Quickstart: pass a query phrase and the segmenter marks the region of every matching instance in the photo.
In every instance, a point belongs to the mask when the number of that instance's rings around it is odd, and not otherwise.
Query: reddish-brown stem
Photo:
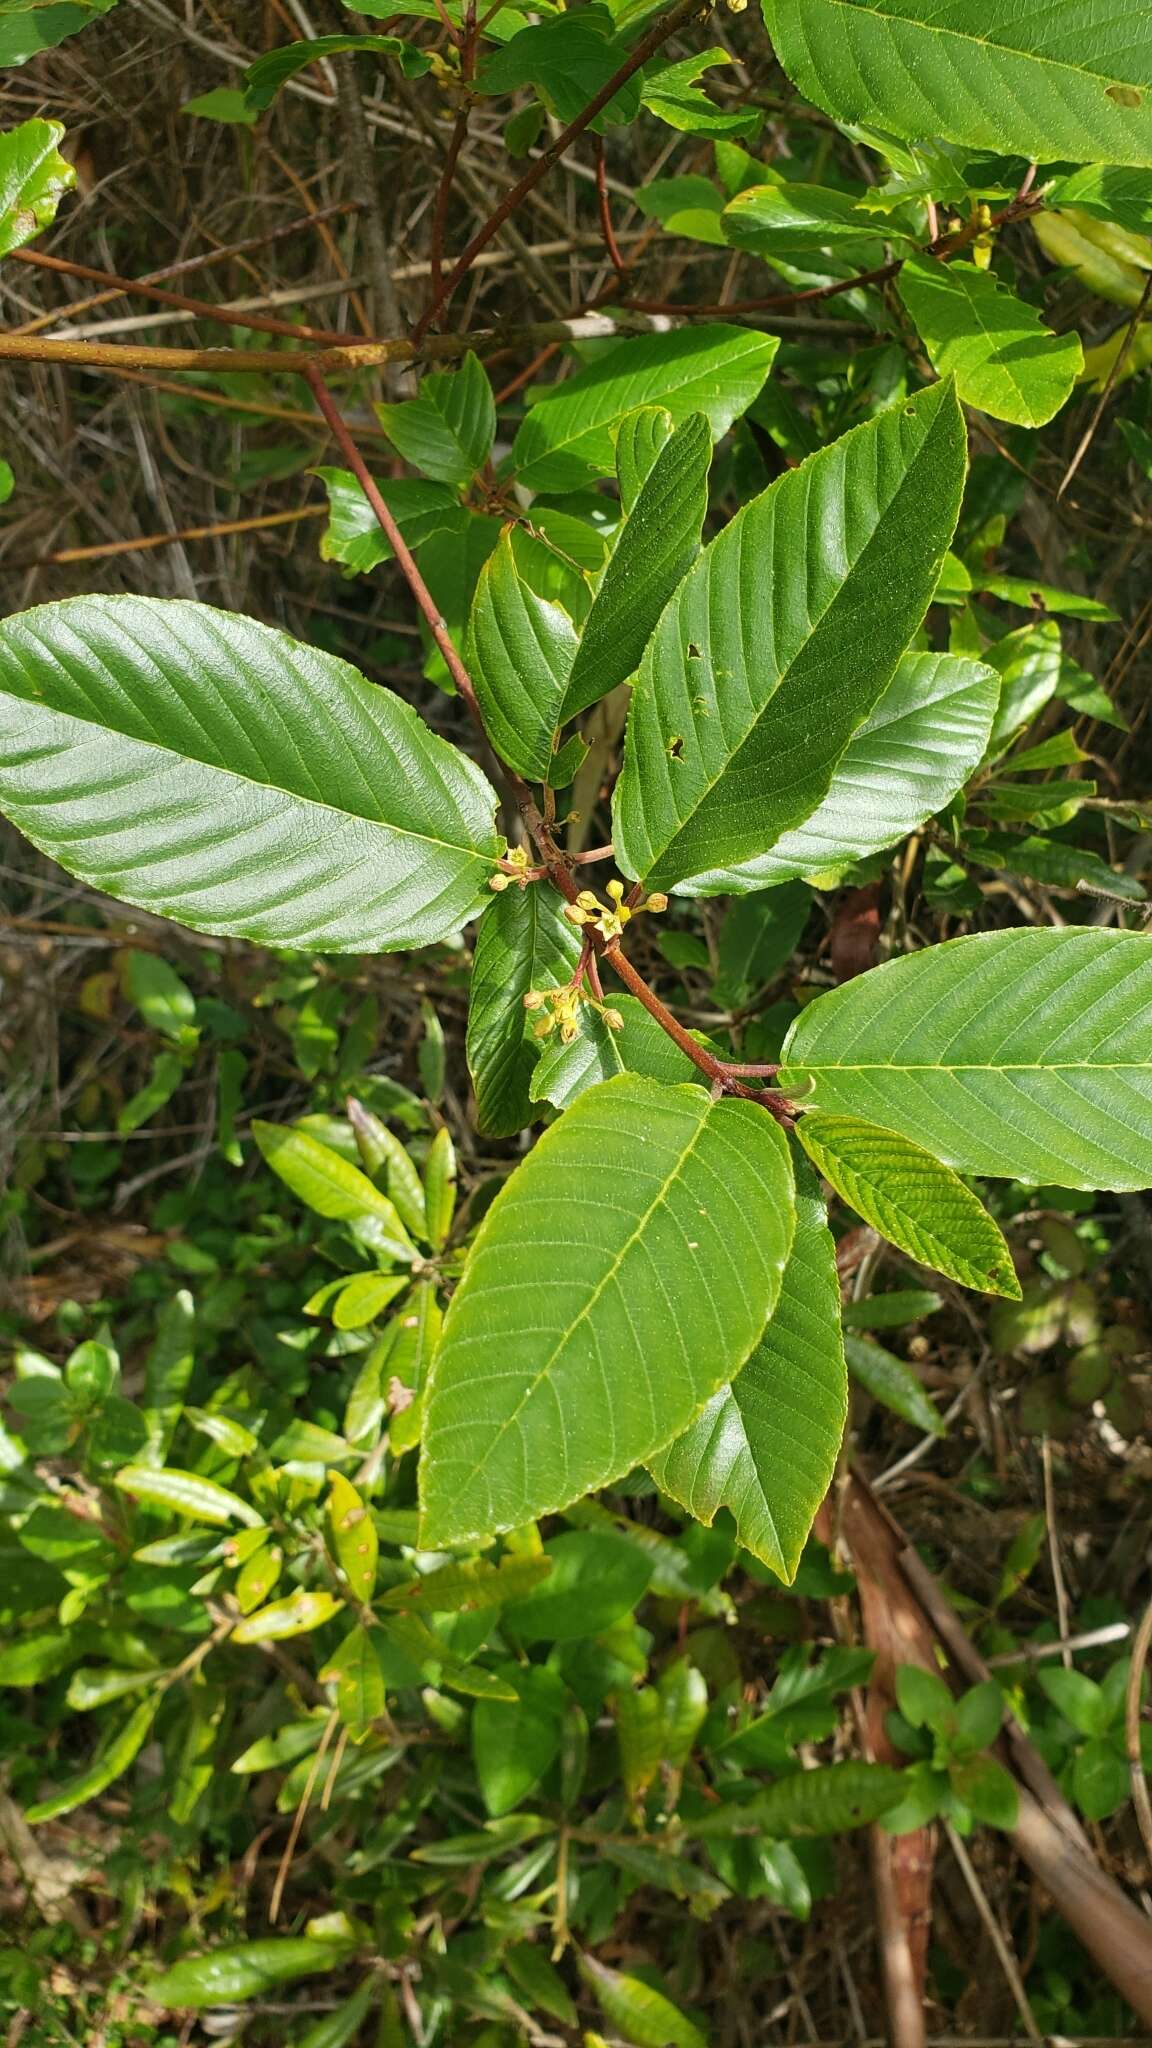
[[[429,258],[430,286],[430,303],[434,303],[441,288],[444,238],[450,202],[458,161],[468,130],[470,114],[469,88],[474,75],[477,37],[475,0],[467,0],[463,23],[457,39],[461,54],[461,75],[465,96],[455,121],[437,191],[431,227]]]
[[[600,223],[608,256],[618,276],[622,275],[626,266],[617,243],[611,216],[610,198],[607,182],[604,145],[603,138],[598,136],[596,143],[596,184]]]
[[[451,298],[473,262],[528,195],[635,73],[688,21],[701,12],[701,0],[678,0],[678,4],[643,36],[622,65],[513,186],[474,235],[431,300],[413,332],[413,342],[419,342]]]

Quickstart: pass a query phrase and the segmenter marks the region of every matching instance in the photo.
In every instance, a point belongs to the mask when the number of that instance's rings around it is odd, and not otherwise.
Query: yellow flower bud
[[[488,886],[493,893],[500,893],[506,890],[510,885],[510,878],[503,872],[497,871],[490,878]]]
[[[589,913],[578,904],[566,904],[563,911],[563,916],[571,923],[576,926],[582,926],[589,921]]]
[[[607,883],[607,894],[618,906],[625,895],[625,885],[619,878],[614,878]]]
[[[623,1030],[625,1021],[621,1012],[614,1008],[608,1008],[603,1011],[603,1020],[605,1024],[611,1031],[616,1032]]]
[[[523,996],[523,1005],[526,1010],[531,1011],[539,1010],[545,1002],[545,993],[539,990],[531,989]]]
[[[668,896],[662,892],[655,892],[647,898],[643,907],[648,911],[657,914],[665,912],[668,906]]]
[[[541,1040],[550,1035],[554,1028],[556,1020],[554,1016],[548,1012],[544,1012],[535,1020],[532,1033],[533,1037]]]
[[[580,892],[576,900],[578,905],[586,911],[594,911],[600,908],[598,900],[592,891],[587,889]]]

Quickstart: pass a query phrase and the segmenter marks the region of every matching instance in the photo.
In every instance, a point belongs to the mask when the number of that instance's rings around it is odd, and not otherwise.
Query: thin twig
[[[945,1820],[944,1827],[949,1843],[979,1916],[991,1942],[1017,2007],[1027,2037],[1038,2048],[1043,2048],[1043,2037],[1036,2023],[1016,1959],[987,1898],[966,1848],[951,1821]]]
[[[1152,1862],[1152,1802],[1142,1758],[1140,1713],[1142,1684],[1152,1639],[1152,1602],[1145,1611],[1133,1645],[1131,1665],[1126,1690],[1125,1713],[1126,1747],[1131,1777],[1132,1799],[1146,1853]]]
[[[1128,325],[1124,340],[1109,371],[1098,402],[1056,492],[1057,501],[1062,498],[1077,472],[1090,446],[1133,344],[1136,333],[1152,293],[1152,270],[1145,281],[1141,297]]]

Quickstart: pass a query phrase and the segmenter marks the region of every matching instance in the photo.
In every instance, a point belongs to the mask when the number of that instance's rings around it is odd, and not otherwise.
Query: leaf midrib
[[[0,687],[0,696],[44,712],[51,718],[67,719],[99,736],[111,736],[160,755],[163,759],[200,767],[242,785],[266,790],[296,803],[326,812],[340,820],[362,824],[445,851],[467,855],[471,860],[493,866],[497,854],[484,854],[473,846],[442,839],[384,819],[375,819],[358,812],[343,809],[325,799],[297,792],[277,782],[262,780],[152,740],[142,739],[135,735],[58,708],[39,696],[27,698]],[[31,798],[32,803],[41,803],[43,799]],[[72,797],[83,792],[69,792]]]

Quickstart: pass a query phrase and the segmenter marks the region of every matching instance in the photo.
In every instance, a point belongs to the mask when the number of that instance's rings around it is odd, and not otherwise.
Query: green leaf
[[[355,1097],[348,1097],[346,1108],[363,1164],[369,1173],[376,1176],[385,1167],[388,1195],[406,1228],[418,1237],[425,1236],[427,1224],[422,1183],[418,1172],[405,1147],[384,1122]]]
[[[306,1206],[326,1219],[353,1222],[368,1218],[380,1228],[373,1238],[394,1257],[410,1263],[417,1252],[392,1202],[356,1167],[302,1129],[273,1125],[254,1118],[250,1129],[263,1158],[276,1174]]]
[[[386,1693],[383,1673],[371,1635],[364,1627],[356,1625],[328,1660],[319,1674],[321,1683],[333,1683],[336,1688],[337,1711],[352,1740],[358,1742],[364,1739],[374,1721],[384,1714],[386,1707]]]
[[[850,1375],[872,1398],[917,1428],[937,1436],[945,1435],[945,1425],[924,1390],[917,1376],[905,1362],[868,1339],[859,1337],[846,1329],[843,1338],[846,1361]]]
[[[743,509],[705,550],[663,613],[636,681],[629,719],[625,760],[614,803],[615,854],[624,872],[659,889],[761,853],[817,809],[855,729],[872,713],[930,599],[955,525],[964,475],[964,425],[951,385],[939,384],[854,430],[786,475]]]
[[[193,1341],[195,1324],[193,1298],[186,1289],[176,1291],[164,1306],[157,1320],[156,1334],[145,1365],[144,1408],[149,1430],[148,1463],[161,1464],[181,1412],[194,1363]]]
[[[341,1287],[332,1308],[332,1321],[337,1330],[361,1329],[376,1320],[382,1312],[410,1284],[408,1275],[389,1275],[377,1273],[364,1273],[355,1276]]]
[[[875,245],[882,239],[909,240],[908,232],[859,208],[848,195],[828,187],[789,181],[781,181],[752,186],[740,192],[724,209],[721,222],[727,243],[770,260],[777,255],[796,262],[823,250],[858,252],[862,242]]]
[[[610,79],[627,55],[627,46],[617,34],[612,14],[607,6],[588,4],[575,11],[559,14],[519,30],[503,47],[488,56],[480,67],[473,89],[481,95],[501,95],[527,84],[535,87],[551,112],[564,124],[572,120]],[[607,126],[631,122],[639,108],[640,82],[634,78],[626,82],[592,123],[593,131],[601,134]]]
[[[509,1949],[504,1956],[504,1967],[531,2010],[544,2011],[574,2029],[578,2023],[577,2010],[560,1975],[546,1957],[541,1946],[531,1942],[521,1942]]]
[[[14,1687],[39,1685],[66,1667],[78,1653],[74,1638],[70,1633],[58,1630],[38,1630],[24,1635],[0,1649],[0,1685]]]
[[[1078,1806],[1088,1820],[1106,1819],[1128,1800],[1131,1794],[1131,1767],[1112,1744],[1101,1740],[1088,1740],[1077,1753],[1072,1771],[1072,1792]],[[999,1821],[999,1825],[1012,1825],[1011,1821]]]
[[[953,1768],[949,1774],[952,1789],[971,1811],[976,1820],[986,1825],[1010,1829],[1017,1825],[1019,1798],[1016,1784],[1006,1769],[992,1757],[976,1757]]]
[[[568,678],[561,714],[564,721],[579,714],[633,674],[663,608],[697,555],[707,505],[712,436],[708,419],[697,411],[683,420],[657,454],[635,495],[598,586]],[[631,439],[621,460],[618,443],[617,466],[622,495],[636,463]]]
[[[674,1435],[747,1358],[775,1304],[793,1232],[791,1164],[782,1132],[761,1108],[740,1099],[713,1100],[695,1086],[668,1088],[628,1074],[587,1091],[544,1136],[498,1195],[481,1226],[445,1322],[428,1389],[421,1485],[425,1544],[465,1543],[556,1510],[627,1471]]]
[[[259,117],[258,112],[250,105],[242,88],[217,87],[182,104],[179,110],[181,113],[230,125],[254,127]]]
[[[1140,1189],[1148,1185],[1152,1118],[1152,941],[1143,935],[1069,928],[1060,930],[1012,929],[954,940],[890,962],[820,997],[800,1014],[786,1041],[779,1087],[819,1108],[859,1116],[913,1139],[961,1173],[1005,1177],[1072,1188]]]
[[[793,1580],[815,1513],[831,1482],[847,1415],[847,1384],[839,1320],[839,1287],[833,1243],[815,1176],[797,1161],[796,1231],[777,1306],[757,1347],[732,1384],[715,1395],[685,1432],[647,1463],[659,1487],[704,1523],[711,1524],[720,1508],[727,1507],[735,1519],[739,1542],[787,1582]]]
[[[643,1686],[638,1689],[624,1689],[616,1698],[614,1707],[620,1758],[620,1773],[626,1798],[633,1804],[643,1799],[656,1777],[664,1760],[665,1740],[664,1714],[661,1699],[654,1686]]]
[[[343,1603],[328,1590],[297,1591],[244,1617],[233,1631],[231,1639],[234,1643],[243,1644],[283,1640],[315,1631],[343,1610]]]
[[[57,150],[66,130],[60,122],[30,120],[0,134],[0,257],[30,242],[54,218],[61,196],[75,185],[75,170]]]
[[[708,97],[701,83],[701,76],[706,71],[736,62],[728,51],[712,48],[680,61],[652,67],[645,71],[642,92],[642,103],[646,109],[678,131],[715,137],[745,135],[759,131],[763,117],[757,108],[718,105]]]
[[[139,1010],[147,1025],[179,1045],[186,1046],[196,1042],[196,1001],[189,987],[167,962],[159,956],[133,948],[128,950],[123,960],[122,977],[126,994]]]
[[[339,1473],[333,1473],[330,1478],[328,1513],[336,1559],[354,1597],[362,1603],[370,1601],[375,1589],[379,1545],[377,1533],[367,1506],[351,1483]]]
[[[137,1707],[124,1725],[109,1737],[91,1766],[51,1795],[27,1808],[23,1819],[32,1825],[56,1818],[98,1796],[130,1767],[146,1741],[159,1705],[159,1698],[151,1698]]]
[[[245,98],[250,109],[260,113],[271,105],[282,86],[300,71],[326,58],[356,51],[401,58],[406,76],[417,76],[428,69],[431,61],[427,55],[393,36],[377,34],[346,35],[334,34],[298,41],[278,47],[255,61],[244,73]]]
[[[515,1691],[515,1702],[481,1699],[473,1711],[471,1732],[473,1761],[480,1790],[489,1816],[496,1819],[516,1808],[538,1782],[559,1753],[562,1719],[568,1692],[559,1676],[546,1666],[505,1666],[500,1674]]]
[[[915,141],[934,137],[1003,156],[1012,153],[1039,160],[1142,165],[1152,164],[1152,38],[1145,15],[1116,10],[1109,0],[1085,0],[1078,6],[1024,12],[1010,0],[954,0],[935,10],[924,0],[761,0],[777,59],[804,96],[842,123],[863,124]]]
[[[656,179],[638,188],[633,195],[633,203],[646,217],[658,220],[672,235],[698,240],[712,245],[725,246],[726,239],[721,222],[723,195],[709,178],[699,176],[685,176],[666,179]]]
[[[149,1077],[144,1087],[125,1102],[117,1113],[116,1126],[118,1132],[125,1134],[135,1131],[167,1104],[185,1078],[185,1062],[177,1052],[163,1051],[154,1056]]]
[[[898,1328],[932,1314],[942,1307],[942,1297],[927,1289],[899,1289],[844,1304],[842,1315],[844,1326],[854,1330],[869,1330]]]
[[[1016,835],[990,832],[970,837],[965,846],[966,855],[980,864],[1039,881],[1050,887],[1077,892],[1081,883],[1134,903],[1145,901],[1146,891],[1138,881],[1121,869],[1116,869],[1091,850],[1036,834]]]
[[[853,1117],[816,1111],[799,1119],[797,1137],[820,1172],[861,1217],[912,1258],[972,1288],[1018,1300],[1021,1292],[1008,1244],[998,1226],[975,1194],[948,1167],[908,1139]]]
[[[360,953],[429,944],[454,935],[480,906],[500,843],[493,829],[496,796],[472,761],[430,732],[410,707],[342,662],[253,621],[185,601],[116,596],[74,598],[11,617],[0,626],[0,808],[39,847],[84,881],[148,910],[214,933],[241,935],[274,946]]]
[[[1055,208],[1077,208],[1080,212],[1116,225],[1129,232],[1147,236],[1152,232],[1152,177],[1146,171],[1110,164],[1091,164],[1057,180],[1047,197],[1048,205]]]
[[[397,1609],[406,1613],[433,1612],[445,1613],[478,1612],[526,1599],[552,1572],[550,1556],[510,1555],[495,1566],[484,1560],[443,1565],[417,1578],[391,1588],[377,1602],[381,1610]]]
[[[507,1137],[534,1120],[536,1113],[531,1089],[542,1046],[532,1029],[541,1013],[525,1011],[524,998],[531,990],[557,987],[571,980],[581,949],[574,928],[563,918],[558,894],[549,886],[530,885],[523,889],[513,885],[496,897],[478,925],[475,940],[465,1052],[475,1091],[478,1128],[485,1134]]]
[[[533,1102],[549,1102],[559,1109],[567,1108],[586,1089],[627,1071],[669,1084],[694,1080],[698,1071],[634,996],[613,996],[611,1006],[623,1020],[623,1029],[610,1029],[601,1014],[587,1008],[581,1013],[580,1034],[567,1046],[556,1033],[547,1041],[532,1076],[529,1091]]]
[[[487,374],[475,354],[469,350],[456,371],[435,372],[422,379],[417,398],[401,403],[375,405],[374,412],[388,437],[404,459],[430,477],[448,484],[467,484],[488,459],[496,429],[495,403]]]
[[[804,822],[778,839],[769,852],[731,867],[704,873],[681,885],[679,893],[744,894],[801,876],[826,874],[899,842],[947,804],[984,759],[999,698],[1000,678],[993,668],[965,657],[927,653],[905,654],[870,717],[854,734],[837,764],[826,796]]]
[[[278,1986],[306,1976],[327,1973],[342,1966],[348,1955],[348,1944],[294,1938],[255,1941],[184,1959],[146,1984],[146,1994],[153,2003],[176,2010],[228,2005],[265,1994]]]
[[[0,8],[0,69],[21,64],[42,50],[53,48],[114,6],[117,0],[6,0]]]
[[[1070,396],[1083,367],[1083,351],[1077,334],[1056,335],[1045,327],[1033,308],[1003,285],[993,273],[966,262],[945,262],[924,253],[905,261],[898,275],[899,293],[925,344],[930,361],[940,374],[954,374],[960,399],[997,419],[1032,428],[1051,420]]]
[[[1040,1669],[1035,1675],[1041,1690],[1075,1730],[1087,1736],[1098,1736],[1106,1732],[1110,1718],[1107,1701],[1099,1685],[1078,1671],[1049,1667]]]
[[[314,472],[324,484],[329,498],[329,518],[320,545],[321,560],[341,562],[351,574],[366,574],[392,558],[393,549],[353,473],[335,467],[317,467]],[[406,479],[383,481],[377,485],[408,546],[415,550],[440,533],[448,533],[455,537],[465,515],[453,490],[444,484]]]
[[[555,739],[579,639],[571,618],[562,605],[538,596],[519,569],[511,530],[506,529],[480,572],[468,625],[467,659],[490,740],[501,759],[529,780],[550,781],[555,767]]]
[[[147,1507],[175,1512],[191,1520],[222,1526],[237,1522],[251,1528],[263,1528],[265,1520],[252,1505],[219,1484],[198,1474],[169,1467],[158,1469],[142,1466],[126,1466],[113,1475],[113,1485]]]
[[[939,1674],[914,1665],[902,1665],[896,1670],[895,1689],[900,1710],[906,1721],[915,1729],[927,1727],[938,1733],[946,1733],[954,1721],[956,1703],[949,1687]]]
[[[748,1823],[769,1836],[824,1836],[871,1824],[898,1805],[903,1796],[901,1773],[884,1765],[851,1761],[796,1772],[769,1786],[743,1809]]]
[[[609,1968],[589,1954],[579,1956],[579,1972],[592,1991],[612,2029],[639,2048],[707,2048],[707,2037],[672,2001],[644,1980]]]
[[[769,986],[789,963],[812,910],[811,890],[797,882],[777,890],[750,895],[727,912],[720,929],[715,994],[719,1004],[740,1008],[753,994]]]
[[[705,412],[717,441],[754,400],[766,378],[778,346],[777,338],[722,324],[702,324],[662,334],[645,335],[621,342],[548,392],[531,407],[517,433],[510,460],[519,483],[532,490],[561,493],[579,489],[612,472],[613,434],[627,414],[639,407],[661,406],[677,425],[695,412]]]
[[[1004,1717],[1005,1704],[1003,1695],[995,1680],[988,1679],[967,1690],[956,1703],[952,1747],[954,1755],[966,1751],[973,1753],[990,1748],[999,1734]]]
[[[547,1542],[544,1553],[552,1568],[543,1584],[506,1608],[505,1624],[524,1643],[577,1640],[602,1633],[634,1608],[646,1590],[655,1566],[638,1546],[611,1530],[582,1530],[563,1533]]]

